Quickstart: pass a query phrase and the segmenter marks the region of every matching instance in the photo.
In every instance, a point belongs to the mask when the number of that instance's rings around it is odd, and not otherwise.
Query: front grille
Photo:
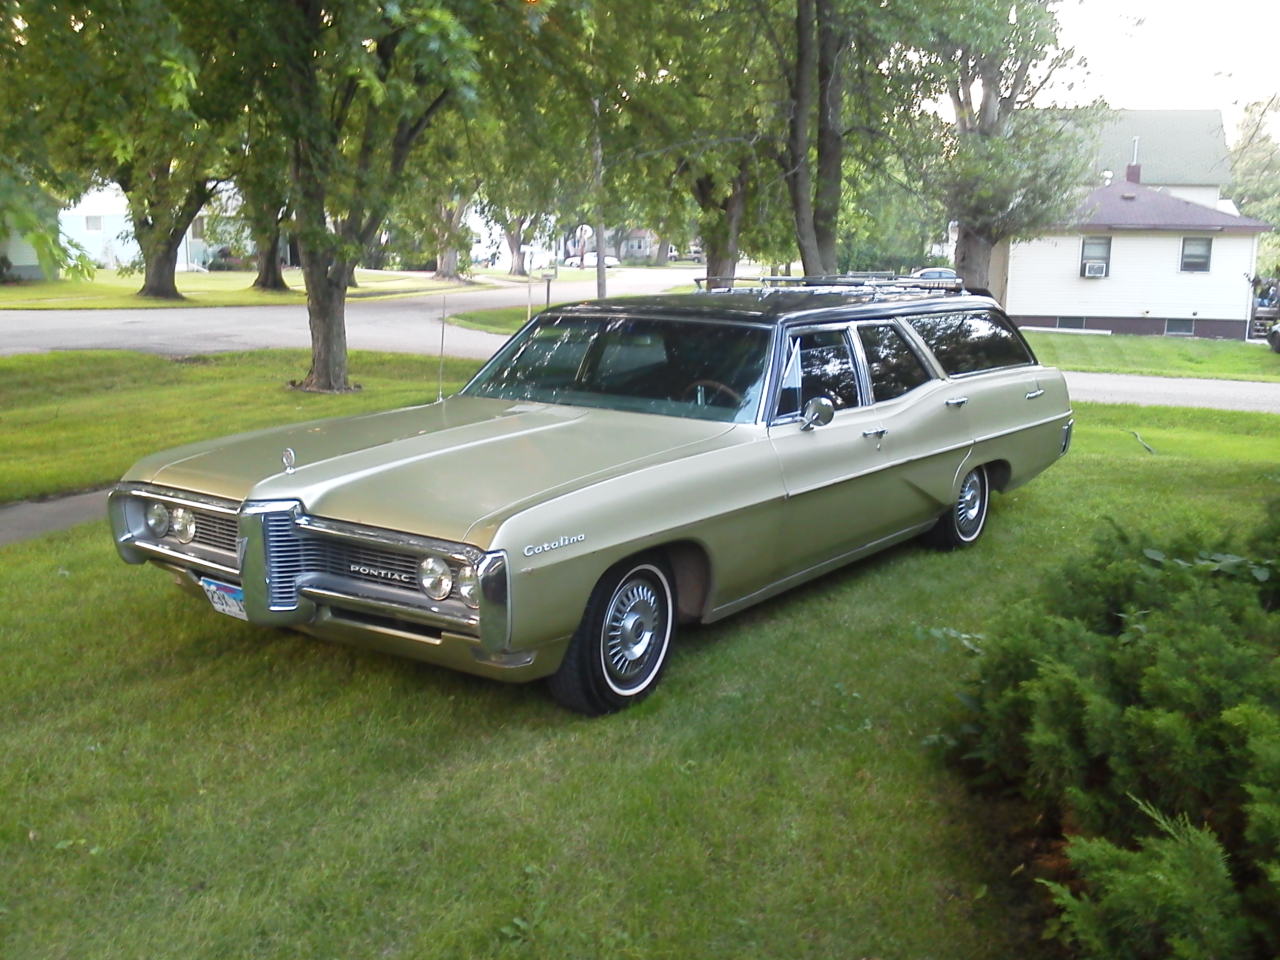
[[[238,536],[237,517],[195,509],[196,528],[193,542],[202,545],[232,553],[236,553]]]
[[[263,525],[267,565],[268,595],[269,605],[273,608],[291,608],[297,606],[297,578],[306,572],[304,542],[293,533],[293,512],[279,512],[265,515]]]
[[[420,556],[300,532],[295,525],[292,511],[264,515],[264,531],[267,565],[269,603],[275,609],[285,609],[297,606],[300,579],[310,575],[328,575],[361,582],[374,583],[419,598],[417,570]],[[407,582],[384,574],[393,574],[409,578]]]

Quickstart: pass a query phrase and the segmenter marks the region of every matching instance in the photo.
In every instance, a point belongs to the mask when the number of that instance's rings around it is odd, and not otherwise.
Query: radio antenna
[[[440,328],[440,343],[438,377],[438,388],[437,403],[443,399],[443,387],[445,336],[446,298],[444,293],[441,294],[441,311],[439,320]]]

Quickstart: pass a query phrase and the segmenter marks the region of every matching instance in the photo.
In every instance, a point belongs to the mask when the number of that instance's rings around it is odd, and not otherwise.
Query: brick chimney
[[[1126,181],[1132,183],[1137,184],[1141,184],[1141,165],[1137,163],[1127,164],[1125,176]]]

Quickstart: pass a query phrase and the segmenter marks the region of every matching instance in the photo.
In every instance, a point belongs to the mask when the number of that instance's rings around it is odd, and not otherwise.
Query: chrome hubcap
[[[956,520],[957,528],[962,536],[969,537],[977,533],[981,527],[985,510],[982,478],[977,470],[966,475],[956,506]]]
[[[625,683],[643,675],[649,666],[646,656],[657,648],[660,633],[666,629],[661,602],[657,592],[646,580],[634,579],[623,584],[615,593],[605,620],[605,666],[613,677]]]

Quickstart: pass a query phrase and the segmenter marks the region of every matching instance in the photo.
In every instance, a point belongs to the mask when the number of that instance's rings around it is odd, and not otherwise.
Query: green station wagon
[[[864,283],[850,287],[828,283],[777,287],[592,302],[548,310],[518,332],[458,394],[442,401],[369,415],[296,424],[182,447],[144,458],[112,490],[109,510],[118,551],[127,562],[156,564],[223,615],[377,648],[503,681],[546,680],[557,702],[585,714],[606,714],[650,693],[667,664],[677,623],[711,623],[881,548],[921,535],[943,549],[971,545],[983,532],[991,490],[1007,491],[1033,478],[1067,451],[1074,423],[1062,374],[1038,364],[1025,340],[993,301],[948,284]]]

